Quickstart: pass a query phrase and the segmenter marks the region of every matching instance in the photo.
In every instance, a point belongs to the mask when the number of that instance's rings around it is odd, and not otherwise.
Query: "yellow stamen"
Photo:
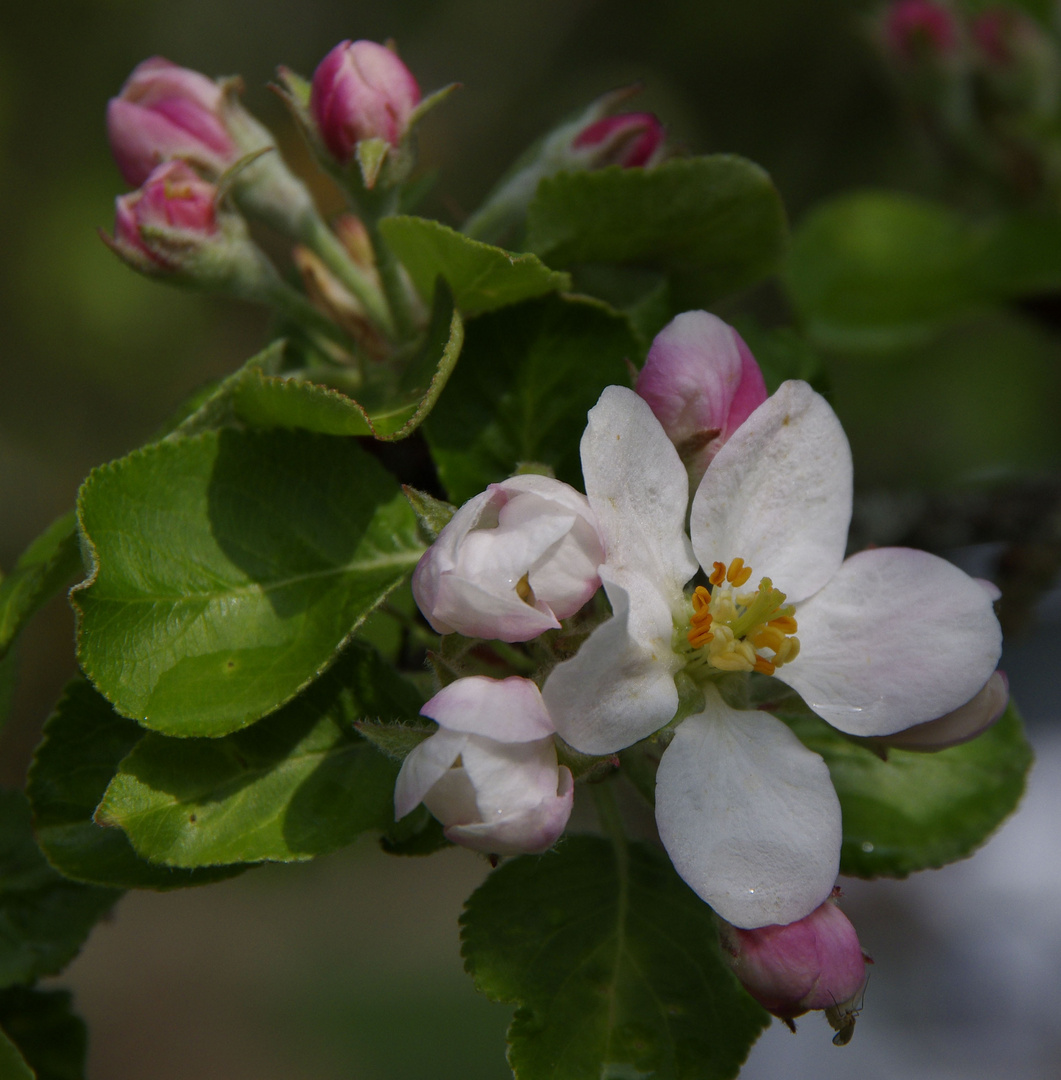
[[[714,586],[720,586],[726,581],[727,570],[724,563],[715,561],[713,564],[713,570],[709,577],[710,584]]]
[[[529,574],[524,574],[519,580],[516,585],[516,592],[520,599],[531,606],[535,605],[535,596],[529,582]]]
[[[757,656],[754,665],[754,670],[768,676],[773,675],[776,669],[776,664]]]
[[[782,616],[769,621],[768,625],[779,630],[783,634],[789,635],[797,632],[798,628],[796,619],[791,616]]]
[[[746,583],[752,575],[752,567],[745,567],[743,559],[739,557],[732,560],[726,573],[726,580],[731,584],[738,587]]]

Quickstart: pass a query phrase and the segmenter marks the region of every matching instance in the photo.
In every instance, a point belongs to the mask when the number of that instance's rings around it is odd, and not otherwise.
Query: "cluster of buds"
[[[882,13],[875,36],[901,90],[945,161],[959,162],[964,170],[980,176],[998,196],[1028,205],[1055,204],[1061,191],[1061,145],[1055,132],[1061,112],[1061,53],[1054,37],[1035,18],[1013,6],[967,6],[959,0],[895,0]]]

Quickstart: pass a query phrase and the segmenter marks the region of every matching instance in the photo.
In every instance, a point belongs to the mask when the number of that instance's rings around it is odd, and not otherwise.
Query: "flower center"
[[[775,588],[769,578],[763,577],[753,592],[738,592],[752,576],[752,569],[739,557],[727,565],[716,561],[709,576],[711,590],[699,585],[693,592],[690,625],[686,636],[689,644],[696,651],[691,664],[704,664],[725,671],[757,671],[771,676],[779,666],[794,660],[800,650],[793,607],[785,604],[786,594]]]

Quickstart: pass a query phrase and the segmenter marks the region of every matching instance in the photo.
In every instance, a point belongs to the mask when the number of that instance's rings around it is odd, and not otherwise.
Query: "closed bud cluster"
[[[665,138],[664,126],[653,114],[646,112],[633,112],[602,118],[589,124],[578,133],[571,144],[576,155],[584,155],[588,168],[598,168],[614,164],[625,168],[646,167],[655,163],[662,155]]]
[[[958,41],[958,24],[954,14],[948,6],[935,0],[898,0],[887,9],[884,27],[887,46],[900,61],[907,63],[929,60],[948,54],[956,48]]]

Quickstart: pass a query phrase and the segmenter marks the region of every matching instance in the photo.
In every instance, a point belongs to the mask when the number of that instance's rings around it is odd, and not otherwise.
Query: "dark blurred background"
[[[142,443],[191,389],[234,368],[267,340],[267,317],[261,311],[173,290],[135,276],[106,250],[95,229],[111,227],[114,197],[125,189],[105,145],[104,108],[138,61],[156,53],[211,75],[243,74],[248,105],[275,130],[287,158],[307,176],[312,171],[297,135],[267,83],[280,62],[306,75],[341,38],[394,39],[425,91],[456,80],[464,85],[421,129],[422,163],[439,174],[423,211],[457,225],[521,148],[564,114],[610,88],[638,81],[646,87],[638,105],[660,114],[674,138],[694,152],[736,152],[756,160],[774,176],[793,221],[828,195],[863,185],[933,194],[935,173],[870,43],[869,17],[877,5],[847,0],[702,0],[648,4],[597,0],[364,0],[356,5],[325,0],[51,0],[0,8],[0,566],[7,570],[30,539],[69,506],[89,469]],[[500,1044],[508,1010],[478,1000],[460,969],[454,916],[485,865],[467,852],[448,852],[425,864],[388,861],[367,843],[309,867],[268,869],[202,892],[127,897],[66,977],[92,1025],[91,1080],[474,1078],[505,1077]],[[1052,1016],[1041,1013],[1058,986],[1030,985],[969,958],[996,953],[984,943],[1015,911],[1047,938],[1027,954],[1061,953],[1056,921],[1036,906],[1058,878],[1056,838],[1017,819],[983,859],[901,886],[854,887],[850,912],[880,961],[854,1044],[835,1051],[817,1017],[794,1039],[776,1028],[757,1051],[748,1076],[971,1077],[1056,1075],[1059,1057]],[[1052,477],[1061,453],[1059,346],[1053,330],[1032,319],[990,315],[899,359],[825,358],[837,407],[851,436],[862,487],[927,494],[985,475],[1019,472]],[[73,668],[70,613],[56,601],[23,636],[15,714],[0,744],[0,783],[19,783],[39,725]],[[1053,665],[1049,596],[1034,633],[1013,655],[1010,667],[1025,671],[1033,720],[1057,720],[1057,698],[1032,684]],[[1047,836],[1046,877],[988,857],[1022,836]],[[1061,773],[1061,751],[1043,726],[1041,769]],[[767,288],[756,305],[783,318],[779,293]],[[1057,802],[1028,804],[1046,822]],[[1041,891],[1006,893],[1016,877]],[[793,1048],[823,1057],[794,1066]],[[967,899],[962,923],[951,889]]]

